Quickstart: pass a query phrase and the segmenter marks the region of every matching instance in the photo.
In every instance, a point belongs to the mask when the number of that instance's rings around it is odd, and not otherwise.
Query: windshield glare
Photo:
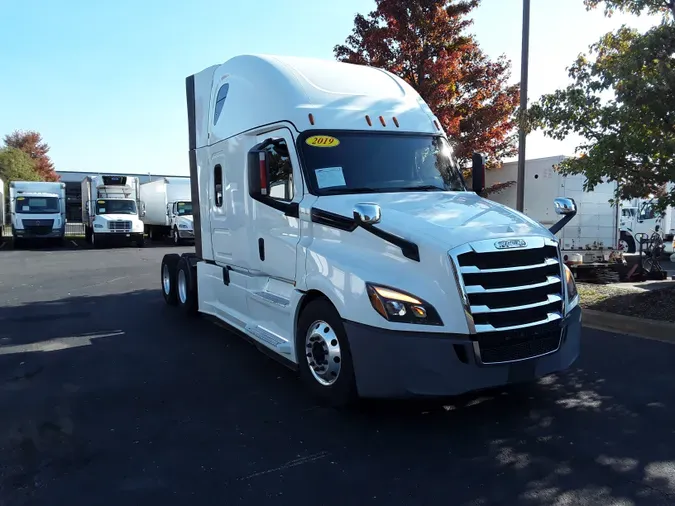
[[[137,214],[136,202],[132,200],[126,200],[100,199],[96,201],[96,215],[109,214],[129,214],[133,215]]]
[[[180,216],[185,216],[192,215],[192,206],[191,202],[177,202],[177,214]]]
[[[466,191],[459,168],[452,154],[452,150],[445,138],[429,135],[400,135],[369,133],[337,132],[312,134],[301,142],[300,148],[311,183],[319,194],[356,193],[360,192],[433,191]],[[328,137],[333,140],[317,142],[316,138]]]
[[[33,214],[52,214],[60,212],[59,205],[59,199],[56,197],[17,197],[15,208],[16,213]]]

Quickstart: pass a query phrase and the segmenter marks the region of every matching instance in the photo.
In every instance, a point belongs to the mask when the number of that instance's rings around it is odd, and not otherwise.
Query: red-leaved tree
[[[502,159],[517,153],[515,128],[517,124],[516,112],[519,100],[519,85],[508,85],[511,67],[505,55],[492,62],[483,52],[474,37],[465,32],[472,22],[467,16],[479,4],[480,0],[376,0],[376,9],[367,16],[356,15],[352,34],[346,39],[345,44],[335,46],[334,51],[337,60],[383,68],[399,76],[416,89],[438,117],[455,147],[455,154],[463,167],[467,167],[474,152],[487,154],[487,168],[500,167]]]
[[[47,154],[50,149],[49,145],[43,141],[41,134],[35,131],[23,131],[17,130],[10,134],[4,136],[4,141],[6,146],[18,149],[28,154],[34,161],[36,171],[44,181],[59,181],[60,177],[55,171],[54,165],[50,158]]]

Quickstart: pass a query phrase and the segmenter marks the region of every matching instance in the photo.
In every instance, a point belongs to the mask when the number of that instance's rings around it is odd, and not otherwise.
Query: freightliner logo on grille
[[[521,248],[527,246],[527,242],[521,239],[512,239],[508,240],[504,240],[495,242],[494,245],[497,249],[504,249]]]

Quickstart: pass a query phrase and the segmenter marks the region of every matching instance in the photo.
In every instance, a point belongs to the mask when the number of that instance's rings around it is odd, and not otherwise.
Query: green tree
[[[16,148],[8,147],[0,148],[0,179],[5,183],[5,195],[8,195],[8,188],[9,182],[17,180],[22,181],[40,181],[42,179],[35,169],[35,162],[28,154]]]
[[[607,16],[616,10],[635,13],[661,13],[665,16],[661,23],[642,33],[624,26],[614,32],[607,33],[589,49],[589,54],[581,54],[568,70],[573,84],[542,97],[528,109],[530,128],[542,129],[546,136],[561,140],[574,132],[586,139],[577,149],[577,156],[563,162],[559,168],[563,174],[584,174],[587,178],[586,190],[591,190],[603,180],[619,182],[616,198],[629,199],[653,194],[658,197],[660,206],[675,204],[675,191],[667,192],[665,184],[675,180],[675,0],[586,0],[587,8],[595,8],[603,2]]]

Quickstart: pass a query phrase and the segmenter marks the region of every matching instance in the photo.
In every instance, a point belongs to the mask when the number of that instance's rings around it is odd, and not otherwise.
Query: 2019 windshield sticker
[[[340,141],[336,138],[331,136],[321,135],[317,135],[309,137],[305,140],[306,144],[315,147],[335,147],[339,145]]]

